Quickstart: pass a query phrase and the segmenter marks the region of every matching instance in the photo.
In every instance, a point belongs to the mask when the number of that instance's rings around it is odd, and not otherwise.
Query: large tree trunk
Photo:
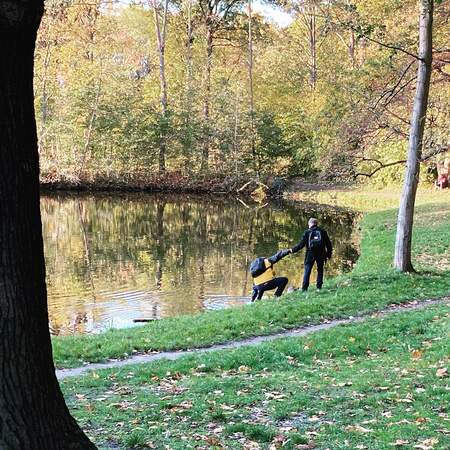
[[[411,259],[411,248],[415,199],[419,180],[420,164],[422,153],[425,119],[427,110],[432,66],[432,29],[434,0],[421,0],[421,4],[419,28],[419,58],[418,74],[414,104],[410,127],[410,132],[407,165],[403,189],[398,216],[394,263],[395,268],[403,272],[410,272],[414,271]]]
[[[0,314],[0,448],[9,450],[22,449],[32,450],[95,449],[71,416],[66,406],[54,372],[47,310],[44,259],[39,202],[38,157],[36,127],[33,103],[33,62],[36,34],[43,11],[43,1],[30,0],[18,2],[0,2],[0,35],[2,63],[0,76]]]

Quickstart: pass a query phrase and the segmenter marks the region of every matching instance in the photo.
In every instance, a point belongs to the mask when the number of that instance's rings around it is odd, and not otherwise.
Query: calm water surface
[[[280,248],[289,247],[298,242],[309,217],[316,216],[328,230],[335,247],[334,259],[327,264],[327,275],[336,275],[350,268],[358,256],[353,239],[354,215],[348,211],[309,205],[300,206],[282,202],[263,206],[255,204],[245,205],[237,200],[216,200],[198,197],[133,194],[127,195],[43,195],[41,202],[46,260],[50,326],[54,334],[86,333],[100,331],[110,327],[127,327],[133,325],[133,319],[158,319],[162,317],[194,313],[207,309],[218,309],[249,302],[252,282],[247,271],[250,261],[257,256],[270,256]],[[299,285],[303,267],[303,252],[282,260],[276,267],[278,274],[289,277],[291,287]]]

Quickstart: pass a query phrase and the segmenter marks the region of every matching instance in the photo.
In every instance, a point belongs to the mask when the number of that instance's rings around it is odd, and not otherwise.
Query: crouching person
[[[288,278],[284,277],[277,277],[273,268],[273,265],[292,252],[289,250],[280,250],[274,255],[268,258],[264,257],[258,257],[250,264],[250,272],[253,278],[254,287],[253,285],[252,303],[257,299],[261,299],[265,291],[273,290],[276,289],[274,294],[277,298],[281,296],[288,282]]]

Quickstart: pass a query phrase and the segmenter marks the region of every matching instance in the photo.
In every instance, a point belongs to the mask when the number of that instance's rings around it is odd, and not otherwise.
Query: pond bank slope
[[[450,202],[447,196],[427,197],[417,209],[413,249],[415,257],[415,266],[422,272],[414,275],[399,274],[391,268],[395,233],[396,209],[390,209],[366,213],[360,222],[362,236],[361,247],[361,257],[352,272],[327,281],[326,288],[320,292],[294,293],[283,296],[280,301],[268,300],[244,307],[166,319],[133,329],[112,330],[98,335],[53,337],[54,356],[57,367],[75,367],[87,362],[98,362],[113,358],[125,358],[132,353],[202,347],[258,335],[265,335],[292,328],[379,310],[391,304],[443,296],[450,293],[450,255],[448,251],[450,240]],[[353,194],[354,203],[359,199]]]

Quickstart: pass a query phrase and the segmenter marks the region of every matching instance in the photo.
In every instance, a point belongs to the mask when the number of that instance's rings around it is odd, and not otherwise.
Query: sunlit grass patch
[[[437,439],[434,449],[445,449],[448,442],[450,393],[448,389],[450,309],[442,306],[408,313],[399,313],[384,319],[375,318],[363,324],[344,326],[297,339],[292,338],[261,345],[197,356],[188,356],[174,362],[167,361],[100,372],[77,379],[67,379],[62,384],[67,401],[73,413],[97,444],[113,441],[122,449],[141,448],[212,448],[242,449],[256,441],[260,448],[293,448],[297,445],[308,445],[312,448],[361,448],[376,449],[395,448],[394,442],[407,441],[410,449],[427,439]]]

